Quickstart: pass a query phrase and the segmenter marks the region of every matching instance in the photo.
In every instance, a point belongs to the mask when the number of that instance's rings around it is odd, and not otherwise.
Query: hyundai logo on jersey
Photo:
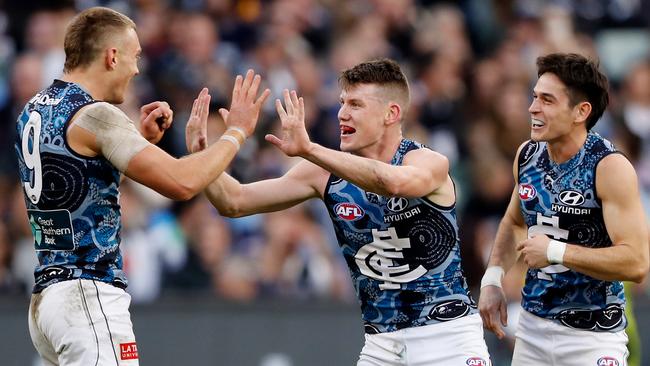
[[[565,190],[560,193],[559,198],[561,202],[567,205],[572,206],[578,206],[582,205],[585,201],[585,200],[584,196],[580,193],[576,191],[570,190]]]
[[[387,203],[387,208],[391,211],[395,212],[399,212],[403,210],[407,207],[409,202],[408,199],[401,197],[392,197]]]
[[[350,221],[354,221],[362,218],[365,214],[364,210],[360,206],[356,204],[347,202],[337,204],[334,208],[335,214],[342,219]]]
[[[518,191],[520,198],[524,201],[528,201],[534,198],[537,194],[536,190],[534,186],[530,184],[520,184],[519,187],[519,191]]]

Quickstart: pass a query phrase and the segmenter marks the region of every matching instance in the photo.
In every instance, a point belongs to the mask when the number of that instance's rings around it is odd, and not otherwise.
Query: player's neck
[[[106,99],[106,86],[102,77],[98,77],[96,73],[89,67],[89,68],[81,70],[74,70],[63,75],[62,80],[68,82],[76,83],[96,100],[102,100]]]
[[[583,146],[586,141],[588,132],[584,129],[564,136],[553,141],[548,141],[548,148],[549,156],[553,162],[560,164],[566,162],[577,154]]]
[[[389,139],[385,139],[378,142],[360,151],[359,151],[358,155],[367,158],[378,160],[386,163],[390,163],[399,147],[402,140],[402,136],[400,132],[400,134]]]

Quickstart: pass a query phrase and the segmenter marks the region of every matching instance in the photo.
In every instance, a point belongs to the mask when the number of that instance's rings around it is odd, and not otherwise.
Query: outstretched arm
[[[250,69],[245,77],[237,76],[233,90],[231,113],[225,123],[229,128],[219,141],[204,151],[179,159],[175,159],[154,145],[148,143],[123,113],[113,106],[99,103],[79,112],[80,117],[73,122],[67,132],[67,137],[71,147],[79,153],[89,156],[102,155],[121,171],[131,178],[147,186],[172,199],[185,200],[197,194],[222,173],[235,155],[244,139],[254,131],[261,106],[270,93],[268,88],[257,98],[261,78]],[[194,102],[190,119],[207,120],[210,97],[205,88]]]
[[[257,213],[277,211],[288,208],[311,198],[321,197],[329,176],[327,172],[307,161],[301,161],[284,175],[278,178],[265,180],[247,184],[240,184],[236,179],[225,173],[209,186],[205,192],[208,198],[217,209],[221,215],[229,217],[239,217]]]
[[[611,154],[603,159],[598,165],[596,175],[596,189],[602,204],[603,216],[608,234],[612,241],[612,246],[604,248],[595,248],[583,245],[555,242],[554,245],[565,248],[559,263],[573,270],[601,280],[612,281],[618,280],[640,282],[646,277],[649,268],[648,233],[638,188],[637,177],[632,164],[621,154]],[[545,235],[537,235],[522,242],[518,246],[527,265],[532,268],[541,268],[549,265],[548,250],[551,240]]]
[[[306,159],[341,178],[351,182],[365,190],[388,196],[415,197],[427,196],[449,181],[448,173],[449,167],[448,160],[442,155],[427,149],[420,149],[407,153],[402,166],[396,166],[380,161],[326,148],[310,141],[304,123],[304,101],[302,97],[298,98],[295,91],[284,90],[285,111],[280,101],[276,99],[276,107],[282,123],[282,138],[271,135],[266,135],[266,140],[274,144],[286,154],[290,156],[300,156]]]
[[[178,159],[174,159],[155,146],[149,146],[131,160],[125,174],[135,180],[148,186],[169,197],[176,199],[189,199],[204,189],[222,173],[233,159],[244,139],[252,134],[256,125],[261,107],[270,93],[267,88],[258,98],[258,92],[262,77],[254,74],[253,70],[249,70],[244,79],[240,74],[236,77],[229,116],[224,120],[228,128],[219,141],[203,151]],[[189,124],[194,120],[199,120],[201,124],[206,124],[210,99],[209,96],[195,100],[193,111]]]

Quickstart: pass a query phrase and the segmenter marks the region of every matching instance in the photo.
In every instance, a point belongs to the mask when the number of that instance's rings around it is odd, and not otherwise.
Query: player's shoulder
[[[601,173],[614,177],[619,173],[625,174],[634,173],[635,171],[634,167],[628,158],[623,154],[618,152],[614,152],[604,156],[598,163],[597,168],[597,172],[600,176]]]
[[[404,160],[406,161],[414,159],[423,159],[428,160],[430,159],[434,161],[448,161],[448,158],[443,154],[423,145],[420,146],[420,147],[412,149],[406,152],[404,156]]]
[[[432,172],[438,174],[446,174],[449,172],[450,164],[449,159],[443,154],[428,148],[421,148],[408,151],[405,155],[402,164],[404,166],[414,166],[430,170]]]
[[[105,102],[96,102],[87,105],[80,109],[77,116],[86,116],[102,122],[114,124],[128,123],[132,123],[126,114],[120,109],[111,103]]]

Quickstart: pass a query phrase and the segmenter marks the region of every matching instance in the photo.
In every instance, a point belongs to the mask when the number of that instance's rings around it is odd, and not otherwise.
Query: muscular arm
[[[154,145],[148,146],[131,159],[125,172],[128,177],[159,192],[169,198],[177,200],[187,200],[200,192],[212,181],[223,172],[235,156],[237,150],[233,144],[224,140],[219,140],[206,150],[178,159],[173,157]]]
[[[402,166],[396,166],[380,161],[326,148],[318,144],[311,142],[306,130],[304,120],[304,101],[302,97],[298,98],[296,92],[285,90],[284,95],[286,111],[279,100],[276,100],[276,107],[282,123],[282,131],[281,138],[274,135],[267,135],[266,140],[272,143],[289,156],[300,156],[328,171],[368,191],[387,196],[416,197],[428,196],[447,183],[451,187],[451,182],[448,176],[449,164],[444,156],[428,149],[419,149],[408,152],[405,157]],[[453,196],[453,192],[449,193],[445,192],[447,196]],[[397,119],[393,119],[393,123],[397,123]]]
[[[576,245],[568,244],[564,256],[563,265],[576,271],[603,280],[622,280],[640,282],[647,276],[649,264],[648,233],[640,198],[636,174],[630,162],[624,157],[618,154],[613,154],[606,157],[599,163],[596,173],[596,185],[597,193],[602,202],[604,220],[607,231],[612,241],[612,246],[605,248],[592,248]]]
[[[518,165],[519,155],[526,142],[520,146],[514,160],[513,169],[515,184],[508,207],[500,223],[490,257],[487,270],[482,281],[479,303],[479,310],[485,327],[494,333],[500,340],[506,335],[501,326],[507,326],[507,308],[505,294],[501,287],[501,281],[503,273],[508,271],[515,264],[518,255],[516,244],[526,237],[526,225],[519,204],[518,175]]]
[[[208,198],[221,214],[228,217],[239,217],[257,213],[278,211],[295,205],[311,198],[322,197],[329,173],[307,161],[301,161],[284,175],[278,178],[260,181],[248,184],[241,184],[234,178],[224,173],[205,190]]]
[[[443,155],[427,149],[420,149],[411,151],[407,153],[401,166],[396,166],[376,160],[362,157],[326,148],[313,142],[311,148],[303,157],[326,170],[366,190],[387,196],[414,197],[427,196],[442,186],[448,179],[449,162]]]
[[[501,266],[506,273],[514,264],[517,258],[516,244],[526,238],[526,227],[519,205],[519,201],[518,186],[515,184],[508,207],[499,225],[495,240],[490,256],[488,266]]]

